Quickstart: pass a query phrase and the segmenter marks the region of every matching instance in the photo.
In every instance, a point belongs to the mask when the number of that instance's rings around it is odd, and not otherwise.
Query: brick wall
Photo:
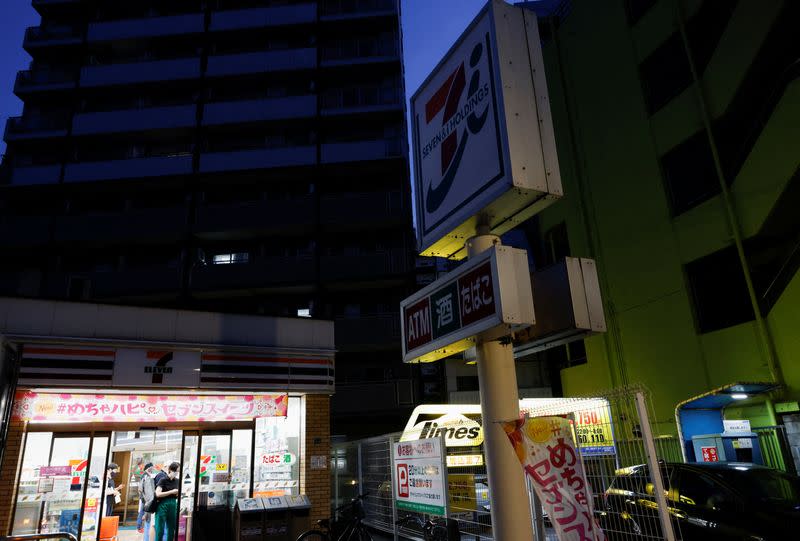
[[[10,523],[14,500],[16,499],[17,477],[22,454],[23,445],[22,444],[25,432],[25,423],[20,421],[12,421],[9,426],[6,449],[0,473],[0,535],[10,534],[11,525]]]
[[[330,518],[330,497],[331,485],[329,468],[330,442],[330,397],[326,395],[306,395],[305,400],[305,445],[304,462],[301,466],[301,493],[308,495],[313,506],[310,515],[311,524],[317,519]],[[311,469],[311,456],[325,456],[325,469]]]

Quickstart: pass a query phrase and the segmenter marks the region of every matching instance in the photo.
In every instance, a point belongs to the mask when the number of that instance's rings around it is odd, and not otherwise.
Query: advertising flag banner
[[[503,427],[527,475],[532,479],[535,490],[551,522],[560,541],[605,541],[605,535],[595,521],[593,516],[591,488],[586,478],[582,461],[573,436],[571,422],[564,417],[550,416],[529,418],[504,423]]]

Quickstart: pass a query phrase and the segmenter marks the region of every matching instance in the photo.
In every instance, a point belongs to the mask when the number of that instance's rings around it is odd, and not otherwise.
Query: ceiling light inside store
[[[735,400],[743,400],[749,398],[749,395],[741,393],[733,393],[735,394],[731,394],[731,398]]]

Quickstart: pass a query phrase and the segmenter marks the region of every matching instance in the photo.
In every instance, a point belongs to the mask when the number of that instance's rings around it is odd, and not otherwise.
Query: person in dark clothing
[[[175,537],[175,530],[177,518],[179,486],[179,475],[178,471],[180,466],[177,462],[173,462],[168,467],[165,476],[157,476],[155,493],[159,503],[155,515],[156,520],[155,525],[155,540],[163,540],[165,529],[167,534],[166,541],[174,541]]]
[[[119,466],[115,463],[112,462],[107,465],[106,486],[106,492],[103,516],[111,516],[113,513],[114,505],[121,496],[121,491],[125,485],[123,484],[116,486],[114,479],[119,474]]]

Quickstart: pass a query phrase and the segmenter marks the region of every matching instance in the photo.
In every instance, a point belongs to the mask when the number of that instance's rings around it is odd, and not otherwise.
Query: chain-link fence
[[[649,420],[652,409],[646,390],[637,388],[614,391],[590,398],[528,399],[521,401],[521,411],[528,416],[567,416],[574,422],[576,442],[580,448],[588,482],[593,492],[592,505],[596,519],[610,539],[672,540],[680,537],[678,522],[670,520],[670,490],[671,462],[682,462],[680,441],[676,437],[654,434]],[[392,482],[392,444],[400,439],[400,433],[334,445],[331,460],[333,508],[344,505],[360,493],[370,495],[365,501],[366,525],[403,538],[422,539],[421,532],[407,528],[397,529],[395,521],[410,513],[394,509]],[[493,539],[491,515],[491,498],[481,445],[447,447],[448,498],[447,517],[457,521],[462,539],[481,541]],[[555,540],[550,517],[544,512],[531,483],[527,482],[536,541]],[[656,468],[662,472],[658,479],[650,473]]]

